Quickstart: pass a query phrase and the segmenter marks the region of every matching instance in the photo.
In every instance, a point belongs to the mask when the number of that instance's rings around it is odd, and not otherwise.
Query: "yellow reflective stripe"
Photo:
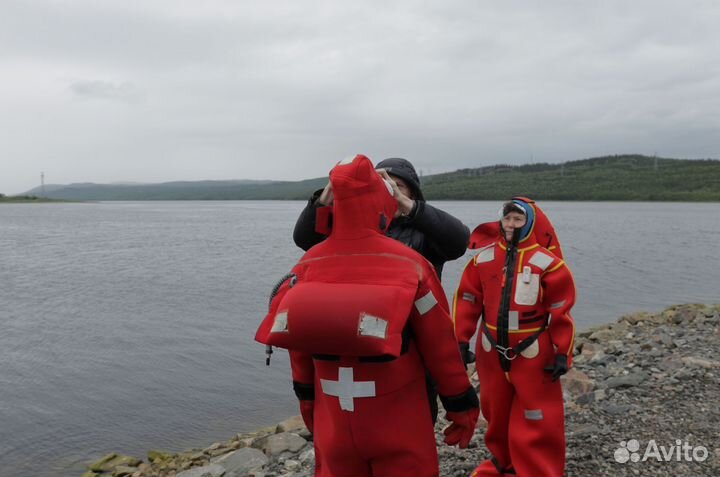
[[[570,346],[567,353],[568,358],[571,358],[574,350],[575,332],[575,326],[574,321],[571,316],[568,313],[567,315],[570,319],[571,324],[572,328],[572,332]]]
[[[540,245],[536,243],[536,244],[524,248],[518,249],[521,251],[527,251],[532,250],[536,248],[540,247]]]
[[[523,258],[525,253],[525,250],[520,250],[520,256],[518,262],[517,273],[522,273],[523,262]]]
[[[523,251],[528,251],[541,246],[537,243],[523,248],[518,248],[518,251],[522,252]],[[504,250],[507,250],[507,248],[501,241],[497,242],[498,246]]]
[[[566,264],[565,263],[565,262],[561,260],[557,265],[550,269],[545,272],[545,274],[551,273],[559,269]]]

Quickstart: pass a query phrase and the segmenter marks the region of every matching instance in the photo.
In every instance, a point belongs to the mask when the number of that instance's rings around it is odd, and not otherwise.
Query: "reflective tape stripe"
[[[462,299],[469,302],[474,303],[476,302],[476,296],[470,293],[466,292],[462,294]]]
[[[529,261],[529,263],[536,266],[542,270],[546,270],[549,265],[554,261],[553,257],[538,250]]]
[[[480,250],[478,254],[475,257],[475,264],[486,263],[494,260],[494,248],[495,244],[493,244]]]
[[[531,420],[543,420],[544,417],[541,409],[531,410],[527,410],[527,408],[524,412],[525,416],[526,419]]]
[[[511,330],[518,330],[519,328],[519,313],[516,311],[509,311],[508,314],[508,329]]]
[[[378,317],[369,314],[361,313],[359,327],[359,335],[364,336],[370,336],[385,339],[387,338],[388,321]]]
[[[415,306],[418,312],[422,315],[426,313],[432,309],[437,303],[437,299],[433,295],[432,291],[429,291],[426,295],[422,297],[415,301]]]
[[[560,308],[565,305],[566,301],[567,300],[562,300],[562,301],[551,304],[549,308],[552,309],[556,309]]]
[[[509,330],[510,333],[529,333],[538,331],[544,328],[547,328],[547,324],[545,327],[540,327],[523,329],[513,330]],[[496,331],[497,327],[488,323],[486,323],[489,329],[493,330],[491,331]],[[549,325],[549,320],[548,323]]]
[[[287,311],[276,313],[273,325],[270,331],[274,333],[279,332],[288,332],[288,318]]]
[[[338,381],[334,381],[323,379],[320,380],[321,388],[326,395],[339,397],[340,409],[347,411],[354,412],[354,398],[376,397],[375,381],[370,381],[358,382],[354,380],[353,368],[340,367]]]

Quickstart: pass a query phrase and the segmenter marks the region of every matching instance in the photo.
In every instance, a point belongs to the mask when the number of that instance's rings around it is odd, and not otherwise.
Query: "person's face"
[[[408,185],[406,181],[405,181],[401,178],[394,176],[391,175],[392,178],[396,183],[400,192],[407,197],[411,199],[414,199],[413,195],[412,190]]]
[[[501,223],[505,238],[508,242],[512,240],[513,233],[515,229],[520,228],[524,226],[526,222],[526,216],[518,212],[511,211],[508,214],[501,218]]]

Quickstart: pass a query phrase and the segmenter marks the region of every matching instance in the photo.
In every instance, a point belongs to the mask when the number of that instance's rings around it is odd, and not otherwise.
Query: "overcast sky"
[[[498,163],[553,162],[625,152],[689,158],[720,157],[720,2],[714,1],[407,1],[277,1],[81,0],[65,1],[1,0],[0,5],[0,192],[19,193],[37,185],[44,170],[47,183],[196,180],[205,179],[301,179],[325,175],[337,160],[361,152],[376,161],[389,156],[406,157],[426,174]]]

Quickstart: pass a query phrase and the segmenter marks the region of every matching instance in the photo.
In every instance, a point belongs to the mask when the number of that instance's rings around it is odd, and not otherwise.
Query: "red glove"
[[[307,428],[311,433],[313,432],[314,418],[314,400],[300,400],[299,404],[301,415],[305,424]]]
[[[460,448],[467,448],[472,437],[476,426],[479,415],[479,408],[471,408],[463,412],[446,412],[446,418],[453,423],[444,430],[445,439],[445,443],[452,446],[458,444]]]

